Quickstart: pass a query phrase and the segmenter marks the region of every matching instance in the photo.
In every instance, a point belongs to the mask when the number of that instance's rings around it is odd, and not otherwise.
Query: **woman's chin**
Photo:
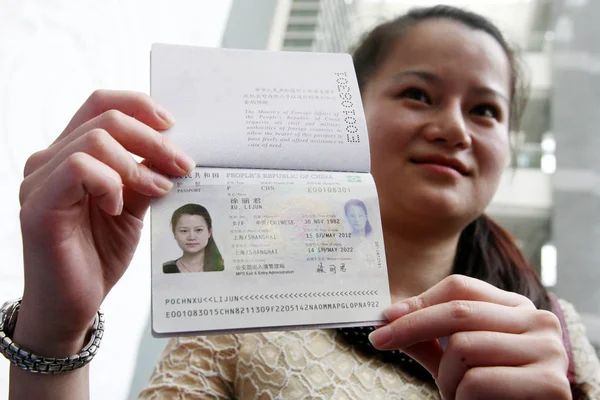
[[[187,247],[183,249],[184,253],[188,254],[189,255],[194,255],[200,253],[203,249],[204,248],[192,246],[194,247]]]
[[[413,192],[412,194],[403,193],[401,198],[397,200],[401,206],[398,211],[402,210],[410,215],[418,216],[420,218],[430,219],[442,221],[470,219],[473,208],[470,199],[466,196],[461,196],[457,193],[452,191],[430,191]]]

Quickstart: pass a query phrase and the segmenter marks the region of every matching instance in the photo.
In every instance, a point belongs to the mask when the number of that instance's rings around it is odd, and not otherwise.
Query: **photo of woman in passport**
[[[171,225],[174,237],[177,243],[183,252],[182,256],[178,259],[169,261],[163,264],[163,273],[178,273],[199,272],[222,271],[224,267],[223,259],[214,240],[212,233],[212,220],[206,208],[198,204],[191,203],[180,207],[174,211],[171,220]]]
[[[372,228],[369,222],[367,209],[363,201],[356,199],[352,199],[345,203],[344,209],[345,215],[352,230],[352,237],[363,237],[367,236],[372,232]]]

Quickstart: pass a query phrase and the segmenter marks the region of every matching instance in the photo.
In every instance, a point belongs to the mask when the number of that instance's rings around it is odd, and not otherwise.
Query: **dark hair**
[[[533,301],[537,308],[551,310],[551,305],[548,294],[543,286],[537,273],[527,262],[510,234],[486,215],[482,214],[468,225],[461,233],[454,262],[453,272],[481,279],[497,287],[524,295]],[[516,55],[508,44],[499,30],[487,19],[477,14],[454,7],[441,5],[428,8],[416,8],[402,16],[378,26],[368,33],[352,54],[360,90],[364,90],[374,74],[387,57],[396,41],[412,27],[421,22],[434,19],[445,19],[455,21],[474,30],[479,30],[487,33],[495,39],[505,51],[511,66],[510,120],[509,129],[516,129],[520,119],[526,96]]]
[[[197,215],[203,217],[206,222],[207,226],[211,233],[204,251],[204,271],[222,271],[224,268],[224,262],[220,252],[214,240],[212,233],[212,220],[206,208],[198,204],[190,203],[180,207],[174,211],[171,220],[171,225],[174,235],[175,233],[176,226],[182,215]]]
[[[348,201],[347,201],[344,206],[344,211],[346,215],[348,215],[348,211],[351,206],[357,206],[361,208],[364,212],[364,213],[367,218],[365,226],[365,235],[369,235],[372,231],[372,228],[368,219],[368,214],[367,209],[363,201],[356,199],[352,199]]]

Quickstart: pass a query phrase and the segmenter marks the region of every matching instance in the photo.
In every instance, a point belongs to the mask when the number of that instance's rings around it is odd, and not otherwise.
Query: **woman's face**
[[[363,99],[369,132],[371,153],[372,173],[377,184],[383,218],[413,215],[419,218],[451,219],[466,224],[484,211],[494,194],[509,154],[508,128],[511,72],[508,58],[496,40],[485,32],[471,29],[453,21],[438,19],[419,23],[408,30],[395,44],[387,58],[379,67],[363,92]]]
[[[195,253],[204,250],[211,235],[211,231],[208,227],[205,218],[199,215],[195,215],[183,214],[179,219],[176,225],[174,235],[179,247],[186,253]]]
[[[367,216],[364,211],[363,208],[357,205],[350,205],[347,209],[346,215],[349,223],[351,227],[354,232],[360,232],[365,230],[367,220]]]

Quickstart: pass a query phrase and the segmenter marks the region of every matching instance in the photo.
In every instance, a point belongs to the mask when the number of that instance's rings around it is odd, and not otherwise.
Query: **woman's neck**
[[[365,236],[366,232],[366,230],[364,229],[356,229],[352,232],[354,236]]]
[[[429,233],[420,235],[413,229],[407,230],[393,229],[384,229],[384,236],[388,273],[392,302],[396,302],[422,293],[441,281],[452,273],[454,260],[459,237],[459,234],[441,235],[439,230],[435,236]],[[403,225],[395,224],[396,228]]]
[[[184,253],[180,259],[184,266],[191,270],[196,271],[201,271],[204,266],[204,257],[205,253],[203,249],[202,251],[194,253]]]

